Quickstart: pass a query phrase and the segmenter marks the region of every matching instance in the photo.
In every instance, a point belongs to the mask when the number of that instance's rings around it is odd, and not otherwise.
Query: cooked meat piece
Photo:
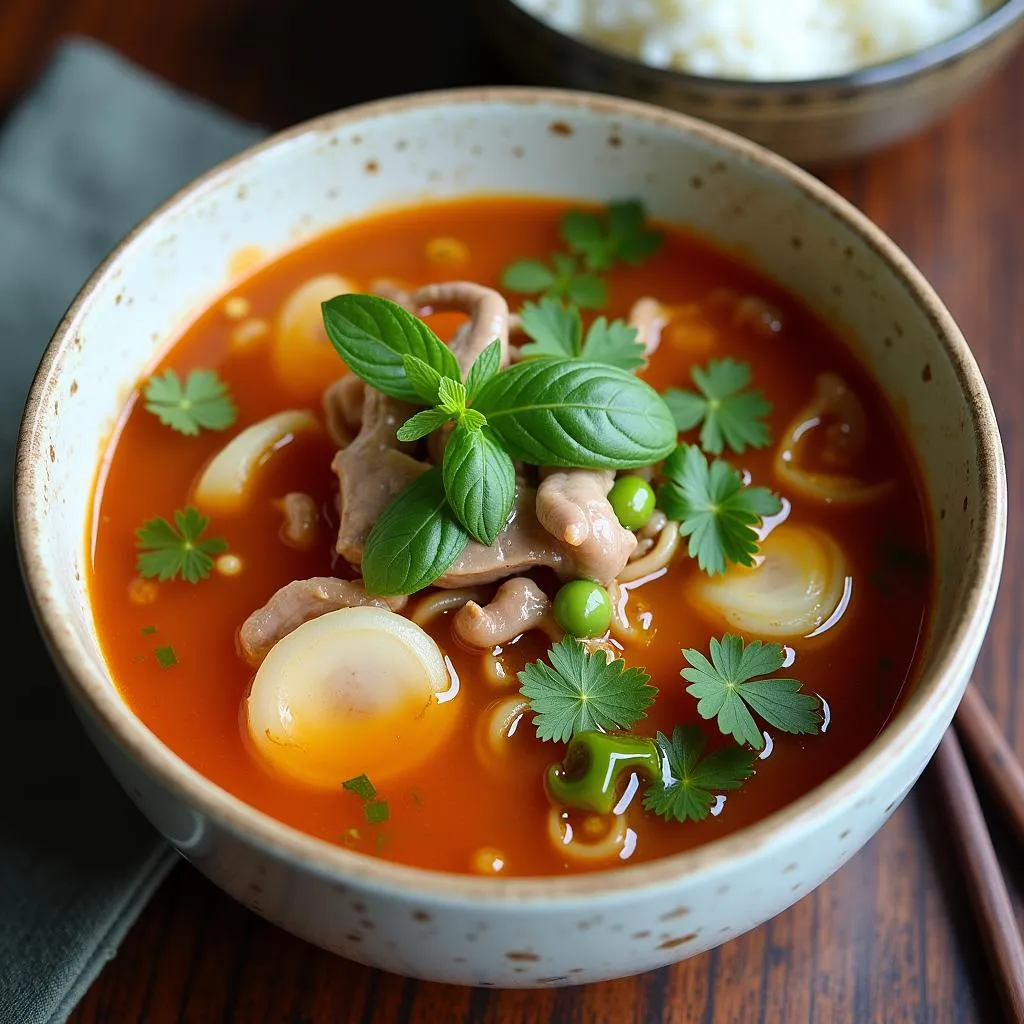
[[[517,490],[516,501],[508,523],[490,548],[471,539],[462,554],[437,582],[437,586],[449,588],[479,585],[500,580],[523,573],[533,567],[544,566],[560,571],[572,572],[562,546],[538,523],[535,511],[536,493],[533,488],[521,487]]]
[[[260,665],[273,646],[280,640],[305,622],[337,609],[361,606],[371,606],[400,611],[407,601],[406,597],[384,598],[368,596],[361,581],[350,581],[329,577],[318,577],[292,582],[279,589],[263,607],[253,612],[242,625],[239,632],[239,643],[243,656],[253,666]]]
[[[361,565],[364,542],[372,527],[396,494],[430,467],[406,454],[414,446],[397,441],[396,430],[415,410],[411,406],[386,396],[372,388],[366,387],[362,427],[352,444],[335,455],[332,467],[340,482],[338,506],[340,520],[336,550],[352,565]]]
[[[573,575],[589,578],[606,585],[615,579],[627,562],[637,543],[636,536],[620,524],[606,497],[615,479],[611,470],[562,469],[547,472],[537,491],[536,512],[538,520],[551,535],[561,542],[574,570]]]
[[[348,373],[331,384],[323,394],[322,403],[329,435],[339,448],[346,448],[359,433],[362,423],[366,387],[363,381],[354,374]]]
[[[301,492],[288,492],[278,504],[284,516],[281,532],[282,540],[289,546],[302,551],[309,551],[316,541],[319,514],[315,500],[308,494]]]
[[[413,293],[409,299],[415,309],[427,307],[434,311],[455,310],[467,313],[471,319],[457,331],[450,344],[464,375],[468,372],[476,358],[496,338],[501,344],[501,367],[508,366],[509,312],[507,302],[501,294],[493,289],[469,281],[455,281],[425,286]]]
[[[516,577],[505,582],[498,589],[490,603],[483,607],[471,600],[457,611],[453,619],[453,630],[457,639],[468,646],[485,649],[506,643],[528,630],[542,626],[552,613],[552,604],[546,595],[530,578]]]
[[[642,297],[634,303],[628,316],[628,323],[638,331],[637,340],[644,345],[645,352],[649,355],[655,351],[660,343],[662,331],[671,318],[671,311],[656,299],[649,297]]]

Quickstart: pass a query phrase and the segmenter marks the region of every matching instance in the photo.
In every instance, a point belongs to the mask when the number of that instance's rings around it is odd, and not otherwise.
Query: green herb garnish
[[[577,210],[566,212],[561,223],[561,234],[571,252],[579,256],[588,270],[607,271],[618,261],[634,267],[658,251],[663,243],[662,233],[646,227],[646,211],[642,202],[635,200],[610,202],[604,217],[598,214]]]
[[[137,558],[136,567],[141,576],[166,581],[180,576],[189,583],[196,583],[208,576],[214,565],[212,556],[227,550],[227,542],[221,537],[201,539],[210,519],[191,506],[174,512],[174,525],[159,516],[147,521],[136,532],[136,545],[140,552]]]
[[[520,354],[527,358],[544,357],[581,358],[618,367],[625,370],[635,370],[645,363],[644,346],[637,341],[637,330],[619,319],[609,323],[605,317],[598,318],[590,327],[584,338],[579,310],[574,306],[567,307],[556,299],[544,298],[538,303],[526,302],[520,312],[522,330],[532,340],[520,348]]]
[[[151,635],[157,633],[157,626],[150,626],[144,627],[141,631],[142,635]]]
[[[185,435],[195,436],[203,429],[222,431],[233,425],[237,417],[237,409],[227,386],[213,370],[196,369],[189,372],[183,385],[175,370],[169,369],[162,374],[149,377],[143,392],[146,410],[157,416],[161,423]]]
[[[425,323],[396,303],[371,295],[345,294],[322,303],[324,324],[329,338],[349,368],[372,387],[394,398],[419,404],[424,400],[407,373],[404,356],[415,356],[441,377],[460,380],[460,371],[454,354]]]
[[[525,294],[539,294],[555,300],[566,300],[582,308],[596,308],[605,304],[607,297],[607,287],[602,279],[581,269],[577,260],[572,256],[562,253],[553,253],[550,266],[537,259],[528,258],[519,260],[509,265],[502,274],[501,283],[504,288],[513,292]]]
[[[661,732],[657,733],[656,741],[664,757],[662,778],[651,783],[645,791],[643,807],[666,820],[679,822],[704,820],[715,805],[718,791],[738,789],[753,773],[757,755],[746,747],[729,746],[702,757],[707,740],[698,725],[674,728],[671,740]]]
[[[736,453],[742,453],[746,447],[761,448],[769,443],[769,430],[763,419],[773,407],[759,390],[747,390],[751,377],[749,365],[727,358],[723,360],[711,360],[706,368],[694,367],[690,374],[699,392],[671,388],[665,392],[664,399],[672,412],[679,430],[686,431],[701,424],[700,445],[707,452],[720,455],[726,446]]]
[[[373,824],[378,824],[389,820],[389,810],[387,802],[383,800],[367,802],[364,806],[364,814],[368,823]]]
[[[782,507],[779,498],[766,487],[745,486],[740,472],[724,460],[717,459],[709,465],[705,456],[695,445],[680,445],[661,467],[664,481],[658,492],[659,505],[669,518],[679,521],[682,535],[689,537],[689,555],[696,558],[701,569],[710,575],[724,572],[729,561],[749,567],[758,548],[757,526],[763,517],[777,514]]]
[[[512,458],[534,465],[622,469],[646,466],[665,458],[673,449],[677,430],[668,408],[653,389],[630,372],[606,364],[574,359],[547,358],[521,361],[504,370],[483,387],[475,404]]]
[[[604,651],[590,652],[574,637],[567,636],[551,647],[548,653],[550,665],[540,661],[529,663],[518,674],[522,693],[530,702],[538,737],[542,740],[567,741],[576,733],[591,730],[608,730],[628,728],[646,716],[645,710],[654,700],[657,689],[649,684],[650,676],[638,667],[626,668],[623,660],[607,661]]]
[[[164,669],[174,666],[177,662],[176,652],[172,646],[160,646],[155,649],[155,653],[159,666]]]
[[[347,780],[342,783],[342,788],[353,793],[364,801],[371,800],[376,796],[377,790],[365,773]]]
[[[454,515],[445,492],[441,466],[434,466],[400,491],[372,528],[365,542],[362,564],[363,577],[368,592],[380,596],[402,595],[414,593],[436,581],[462,553],[471,536]]]
[[[617,261],[635,266],[658,250],[663,240],[661,233],[646,227],[644,205],[636,200],[612,202],[602,213],[577,210],[567,212],[561,220],[560,233],[570,252],[552,254],[550,266],[535,258],[517,260],[506,268],[501,277],[502,286],[510,291],[523,294],[536,294],[557,300],[565,300],[581,308],[598,308],[607,300],[607,284],[597,273],[609,270]]]
[[[799,734],[817,734],[823,717],[820,698],[801,692],[801,682],[790,678],[763,678],[780,669],[786,660],[781,644],[756,641],[746,643],[738,636],[728,633],[720,639],[712,638],[710,642],[711,660],[695,649],[685,649],[682,653],[690,667],[681,671],[682,677],[691,683],[686,692],[698,699],[697,712],[705,719],[716,718],[722,734],[731,735],[741,744],[748,743],[756,750],[764,749],[765,740],[750,711],[754,711],[769,724],[784,732]]]
[[[490,546],[509,518],[515,499],[514,459],[533,465],[622,469],[649,465],[667,456],[675,446],[677,431],[669,408],[649,385],[619,366],[567,357],[529,360],[500,371],[500,345],[496,340],[480,354],[463,383],[457,362],[446,345],[426,325],[389,300],[367,295],[342,295],[323,304],[327,335],[349,367],[371,386],[401,400],[431,406],[411,416],[397,431],[397,438],[411,443],[452,422],[442,463],[399,493],[372,529],[364,545],[363,574],[368,590],[379,595],[409,594],[434,582],[459,556],[471,537]],[[599,353],[623,352],[623,330],[602,320],[591,328],[586,344]]]
[[[487,426],[471,426],[460,420],[449,438],[444,451],[442,466],[444,490],[451,508],[459,522],[482,544],[492,545],[507,521],[515,500],[516,486],[515,467],[508,453]]]

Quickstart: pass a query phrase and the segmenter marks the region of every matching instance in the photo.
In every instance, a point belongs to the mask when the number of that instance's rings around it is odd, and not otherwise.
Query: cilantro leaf
[[[785,661],[781,644],[756,641],[747,644],[737,635],[727,634],[720,639],[712,638],[710,644],[711,660],[695,649],[685,649],[682,653],[690,667],[681,670],[681,676],[691,683],[686,692],[698,699],[697,712],[705,719],[716,718],[722,734],[731,735],[740,743],[748,743],[756,750],[762,750],[766,742],[751,713],[751,709],[768,723],[781,731],[798,734],[815,734],[819,732],[822,718],[820,698],[799,691],[802,685],[798,680],[789,678],[762,678],[780,669]]]
[[[544,297],[537,303],[525,302],[520,312],[521,328],[531,341],[519,349],[522,357],[579,357],[582,351],[582,322],[578,308],[566,305],[554,298]]]
[[[617,260],[634,266],[658,251],[663,240],[661,233],[645,227],[646,212],[642,202],[634,200],[609,203],[605,216],[582,211],[569,211],[561,221],[561,234],[571,251],[582,258],[584,265],[588,270],[600,271],[609,270]]]
[[[226,385],[213,370],[197,369],[190,371],[183,385],[175,370],[169,369],[161,375],[155,375],[149,378],[144,389],[145,408],[158,417],[161,423],[185,435],[195,436],[203,429],[222,431],[231,426],[237,418],[237,408]]]
[[[663,756],[663,779],[648,786],[643,801],[643,807],[665,819],[679,822],[705,820],[716,802],[716,791],[738,789],[754,772],[756,753],[742,746],[728,746],[702,758],[707,739],[698,725],[676,726],[670,740],[661,732],[657,732],[656,741]]]
[[[605,304],[607,293],[605,282],[599,277],[581,270],[577,260],[571,255],[556,252],[552,256],[552,267],[536,259],[522,259],[511,264],[502,272],[501,285],[512,292],[528,294],[539,294],[556,299],[566,299],[582,308],[594,308]]]
[[[749,567],[758,548],[758,536],[755,528],[763,517],[776,514],[782,508],[779,498],[766,487],[745,486],[740,472],[724,460],[717,459],[709,465],[705,455],[694,445],[680,445],[665,461],[661,472],[665,480],[658,492],[659,505],[669,518],[680,522],[682,535],[689,537],[689,556],[697,558],[700,568],[710,575],[724,572],[729,561]]]
[[[711,360],[706,368],[694,367],[690,373],[699,393],[678,389],[670,389],[663,395],[675,418],[679,431],[689,430],[701,423],[700,444],[704,451],[720,455],[726,446],[737,453],[742,453],[746,447],[761,448],[769,443],[768,427],[762,418],[771,411],[772,405],[759,390],[747,390],[751,375],[749,365],[727,358],[723,360]]]
[[[657,689],[649,684],[650,675],[635,667],[627,668],[621,658],[609,663],[603,651],[591,653],[574,637],[568,635],[549,649],[550,665],[540,661],[529,663],[518,674],[522,693],[530,702],[538,737],[542,740],[567,741],[577,732],[629,728],[646,715],[645,710],[653,702]]]
[[[583,348],[583,358],[619,367],[625,370],[634,370],[644,365],[646,361],[644,345],[637,340],[638,331],[623,320],[608,321],[605,317],[600,317],[593,323],[588,331]]]
[[[186,582],[195,583],[208,576],[213,567],[213,555],[227,550],[227,542],[221,537],[200,539],[209,522],[209,518],[203,515],[193,506],[174,512],[174,525],[160,516],[149,520],[136,531],[136,546],[140,551],[136,563],[137,570],[145,578],[157,578],[161,581],[173,579],[180,575]]]
[[[521,259],[507,266],[503,272],[501,282],[503,286],[513,292],[530,294],[543,292],[554,284],[556,277],[555,273],[541,261],[536,259]]]
[[[645,363],[644,346],[637,341],[637,330],[621,320],[609,321],[604,317],[597,318],[583,337],[582,321],[577,307],[565,305],[556,299],[544,297],[538,303],[526,302],[520,312],[522,330],[532,340],[520,348],[520,354],[525,358],[546,357],[556,358],[577,357],[614,366],[632,371]]]

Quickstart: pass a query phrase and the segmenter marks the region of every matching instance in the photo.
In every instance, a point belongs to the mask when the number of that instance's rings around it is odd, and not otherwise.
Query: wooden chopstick
[[[938,784],[950,827],[950,835],[964,873],[968,892],[1010,1022],[1016,1024],[1024,1021],[1024,943],[1019,932],[1013,907],[971,777],[955,729],[951,727],[942,739],[931,766],[931,772]]]
[[[986,790],[998,804],[1008,824],[1014,831],[1024,855],[1024,770],[974,685],[970,683],[955,717],[956,730],[975,771],[981,777]]]

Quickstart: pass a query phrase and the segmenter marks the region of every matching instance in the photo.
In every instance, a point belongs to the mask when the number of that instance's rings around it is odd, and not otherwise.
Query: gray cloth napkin
[[[5,626],[9,662],[3,685],[4,726],[0,757],[0,1024],[34,1024],[64,1020],[104,965],[173,862],[173,855],[125,796],[88,743],[69,706],[37,632],[24,595],[14,549],[9,485],[22,406],[39,358],[63,312],[95,266],[134,223],[197,174],[256,140],[262,133],[160,83],[94,42],[74,38],[60,45],[43,77],[0,127],[0,449],[4,489],[0,497],[0,578],[8,591],[3,605],[15,613]]]

